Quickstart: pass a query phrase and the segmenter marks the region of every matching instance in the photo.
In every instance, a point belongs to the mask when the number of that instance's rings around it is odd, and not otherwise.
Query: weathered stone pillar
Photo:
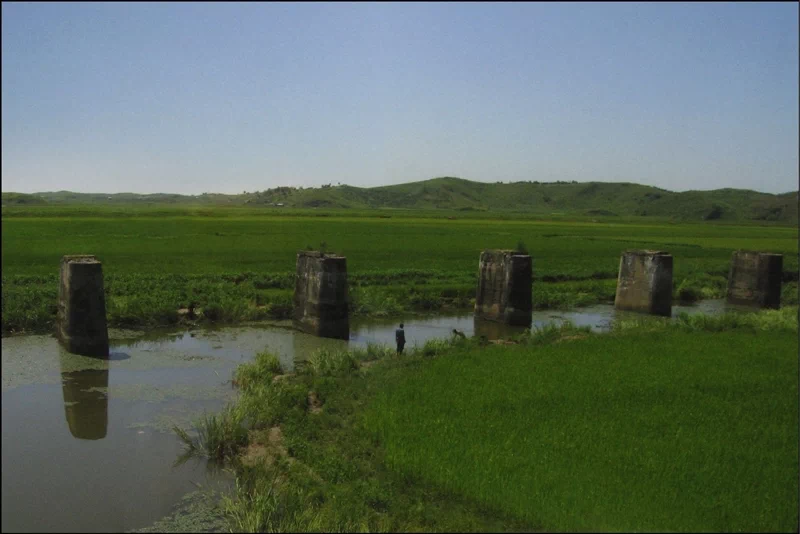
[[[765,308],[779,309],[780,305],[782,274],[782,255],[762,252],[740,250],[733,253],[729,273],[727,291],[727,302],[731,304]]]
[[[69,352],[89,356],[108,357],[109,351],[104,288],[101,263],[92,255],[69,255],[62,258],[61,265],[57,320],[57,331],[60,341]]]
[[[511,325],[529,326],[532,320],[532,261],[529,255],[509,250],[486,250],[481,253],[479,264],[479,276],[475,307],[475,316],[484,319],[501,322]]]
[[[346,257],[329,255],[314,251],[302,251],[297,254],[295,291],[294,296],[294,321],[296,326],[304,331],[321,337],[349,339],[349,320]]]
[[[625,310],[665,316],[671,316],[672,298],[672,281],[673,259],[669,253],[660,251],[642,250],[630,250],[623,253],[621,257],[615,301],[615,308],[619,310]]]
[[[108,422],[108,380],[109,376],[108,361],[99,362],[103,365],[98,369],[87,369],[75,371],[65,371],[70,363],[68,359],[72,357],[66,355],[62,357],[62,369],[61,376],[65,415],[70,432],[75,438],[89,440],[98,440],[106,437]]]

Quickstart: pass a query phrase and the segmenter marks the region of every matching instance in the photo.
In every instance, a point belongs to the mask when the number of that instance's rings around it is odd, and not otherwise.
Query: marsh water
[[[267,347],[279,355],[284,368],[291,369],[318,348],[356,346],[379,342],[393,347],[396,324],[404,321],[408,348],[425,343],[428,339],[449,337],[455,328],[467,335],[484,335],[491,339],[516,334],[523,330],[475,320],[472,315],[353,320],[349,341],[318,338],[292,329],[289,321],[226,328],[150,332],[110,330],[111,356],[105,361],[66,353],[51,335],[4,337],[2,343],[2,531],[75,532],[125,531],[147,527],[171,512],[184,495],[199,488],[226,488],[230,483],[229,476],[197,460],[175,465],[183,447],[171,429],[176,424],[188,429],[192,420],[206,411],[215,411],[236,396],[231,381],[233,369]],[[599,331],[608,330],[615,319],[629,316],[604,304],[566,312],[534,312],[533,326],[567,321]],[[673,306],[673,317],[681,312],[715,314],[725,309],[724,301],[712,300],[693,306]]]

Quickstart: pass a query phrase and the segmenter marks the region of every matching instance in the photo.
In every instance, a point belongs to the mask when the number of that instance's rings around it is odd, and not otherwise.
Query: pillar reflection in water
[[[524,333],[525,330],[531,328],[532,324],[513,326],[501,322],[483,319],[475,315],[474,320],[474,337],[484,337],[490,340],[502,339],[512,337]]]
[[[71,433],[75,438],[87,440],[98,440],[106,437],[108,423],[108,395],[109,361],[99,361],[91,368],[72,371],[70,363],[75,361],[73,356],[62,354],[61,359],[61,376],[65,415]]]
[[[337,350],[346,350],[350,347],[348,341],[333,338],[320,337],[297,331],[292,333],[291,346],[292,359],[286,363],[283,359],[281,361],[284,371],[293,371],[298,365],[303,366],[313,354],[320,349]]]

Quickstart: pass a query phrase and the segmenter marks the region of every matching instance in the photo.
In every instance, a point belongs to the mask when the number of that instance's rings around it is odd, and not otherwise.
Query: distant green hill
[[[677,193],[654,187],[630,183],[574,182],[539,183],[535,182],[493,183],[476,182],[450,177],[443,177],[419,182],[371,188],[359,188],[345,185],[311,189],[269,190],[250,195],[248,200],[252,205],[280,203],[293,207],[389,208],[506,211],[519,211],[544,214],[557,212],[598,216],[649,216],[670,217],[682,220],[761,220],[797,222],[798,212],[798,192],[777,195],[746,190],[728,189]]]
[[[557,213],[603,217],[624,216],[646,216],[665,217],[678,220],[771,221],[796,224],[798,220],[798,192],[792,192],[779,195],[736,189],[723,189],[708,191],[673,192],[655,187],[629,183],[588,182],[545,182],[483,183],[448,176],[424,181],[382,187],[362,188],[345,185],[327,185],[316,188],[281,187],[235,195],[212,194],[194,195],[159,194],[143,195],[130,193],[108,194],[87,194],[64,191],[24,195],[16,193],[3,193],[3,204],[17,204],[34,201],[51,204],[178,204],[307,208],[346,208],[361,209],[376,208],[441,209],[471,211],[511,211],[545,215]]]
[[[41,196],[21,193],[17,193],[9,192],[10,193],[2,192],[2,205],[39,205],[46,204],[46,202]]]

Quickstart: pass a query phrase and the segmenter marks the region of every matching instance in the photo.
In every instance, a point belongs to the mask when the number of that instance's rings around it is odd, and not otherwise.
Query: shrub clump
[[[266,350],[257,354],[253,362],[236,367],[234,378],[239,387],[245,390],[259,383],[267,383],[271,381],[275,375],[283,374],[283,370],[278,356]]]
[[[336,376],[345,374],[359,367],[358,361],[353,353],[347,350],[322,348],[314,351],[302,367],[302,373],[315,376]]]
[[[195,423],[196,436],[190,435],[188,431],[174,425],[173,429],[185,445],[185,452],[182,460],[192,456],[202,456],[215,461],[221,461],[233,459],[241,448],[247,444],[247,430],[242,423],[243,419],[242,412],[234,405],[228,405],[219,414],[206,414]]]

